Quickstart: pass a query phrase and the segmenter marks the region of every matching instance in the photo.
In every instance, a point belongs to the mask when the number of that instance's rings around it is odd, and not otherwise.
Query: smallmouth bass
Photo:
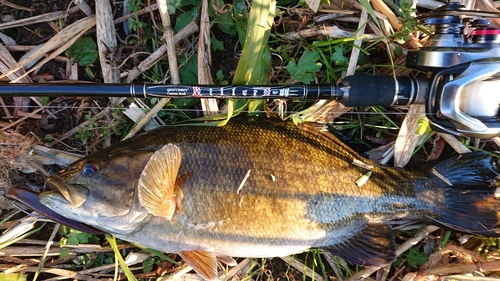
[[[363,265],[383,265],[395,259],[395,242],[390,222],[400,219],[420,220],[469,233],[500,237],[499,220],[500,201],[496,195],[495,179],[497,173],[490,157],[482,153],[470,153],[450,158],[428,170],[412,171],[381,166],[361,157],[330,134],[318,132],[306,126],[299,128],[289,123],[264,120],[257,123],[233,121],[222,127],[173,126],[159,129],[120,143],[81,159],[47,180],[47,186],[53,190],[41,193],[39,199],[42,204],[70,220],[75,220],[112,234],[119,238],[165,252],[176,252],[203,277],[210,280],[217,280],[217,258],[238,257],[275,257],[301,252],[311,247],[320,247],[352,262]],[[361,161],[373,167],[371,178],[359,188],[354,182],[366,173],[367,169],[353,164],[354,160]]]

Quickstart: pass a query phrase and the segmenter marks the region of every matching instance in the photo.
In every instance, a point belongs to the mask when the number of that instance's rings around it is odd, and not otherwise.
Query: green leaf
[[[423,265],[427,262],[427,258],[425,254],[425,253],[422,252],[415,248],[410,248],[410,249],[407,254],[408,263],[410,266],[414,268],[418,268]]]
[[[182,59],[184,58],[179,58],[179,65],[182,65],[179,70],[179,74],[181,83],[184,84],[197,84],[198,78],[198,68],[197,57],[196,55],[192,55],[186,60]]]
[[[416,134],[420,136],[431,132],[432,130],[431,126],[430,128],[429,120],[425,118],[422,118],[418,120],[418,128]]]
[[[198,9],[196,8],[188,12],[185,12],[179,15],[175,23],[174,30],[175,32],[179,32],[181,30],[186,26],[192,21],[196,19],[198,15]]]
[[[70,243],[72,245],[78,245],[81,243],[86,244],[93,235],[88,233],[87,233],[72,229],[68,236],[68,243]]]
[[[151,272],[153,269],[153,267],[156,263],[156,258],[151,258],[144,260],[142,263],[143,271],[144,273]]]
[[[248,17],[249,17],[244,0],[234,0],[233,3],[234,10],[233,13],[236,31],[237,31],[241,46],[245,46],[246,35],[246,31],[247,23],[249,19]]]
[[[311,50],[306,49],[300,59],[298,63],[293,60],[289,62],[286,68],[290,74],[291,79],[300,81],[305,84],[308,84],[312,82],[314,78],[314,74],[320,70],[322,65],[318,61],[320,57],[320,53],[317,49]]]
[[[215,16],[214,21],[222,32],[232,36],[236,35],[237,30],[236,29],[235,22],[230,11],[227,11]]]
[[[60,257],[64,259],[68,258],[70,255],[69,249],[67,248],[60,248],[59,251]]]
[[[92,64],[96,61],[98,57],[98,53],[96,44],[94,40],[90,37],[82,37],[77,39],[73,45],[66,50],[66,55],[72,58],[73,62],[78,63],[82,66],[87,66]]]
[[[345,55],[347,51],[347,48],[344,46],[346,45],[336,45],[338,46],[334,46],[334,51],[331,56],[332,61],[336,62],[335,63],[335,65],[343,66],[347,66],[349,64],[349,60],[348,59]]]
[[[175,13],[177,9],[178,8],[182,7],[182,0],[169,0],[167,1],[167,5],[168,13],[171,14],[175,14]]]
[[[213,33],[210,38],[211,46],[211,47],[213,51],[222,50],[220,51],[224,50],[224,45],[222,41],[220,41],[213,36]]]

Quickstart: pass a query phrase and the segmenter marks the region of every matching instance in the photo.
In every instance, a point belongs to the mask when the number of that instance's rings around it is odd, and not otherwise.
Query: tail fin
[[[436,166],[432,170],[433,182],[441,182],[444,192],[444,201],[442,206],[438,206],[442,213],[431,219],[436,223],[448,228],[477,235],[492,236],[500,236],[500,189],[496,185],[496,177],[499,175],[495,168],[495,165],[491,157],[485,153],[475,152],[460,155],[444,161]]]

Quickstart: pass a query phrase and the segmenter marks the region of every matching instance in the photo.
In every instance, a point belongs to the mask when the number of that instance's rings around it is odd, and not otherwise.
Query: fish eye
[[[98,166],[92,163],[88,163],[82,168],[81,172],[86,176],[93,176],[98,170]]]

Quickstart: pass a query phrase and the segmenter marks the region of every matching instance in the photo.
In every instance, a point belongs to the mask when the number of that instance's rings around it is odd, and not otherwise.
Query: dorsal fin
[[[180,188],[176,183],[178,173],[182,158],[181,150],[176,144],[167,144],[153,154],[143,170],[138,182],[138,194],[140,204],[152,215],[172,220],[177,209],[182,209],[180,205],[182,196],[182,192]]]

